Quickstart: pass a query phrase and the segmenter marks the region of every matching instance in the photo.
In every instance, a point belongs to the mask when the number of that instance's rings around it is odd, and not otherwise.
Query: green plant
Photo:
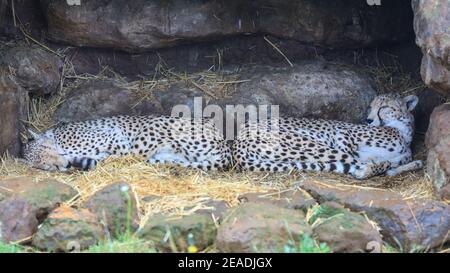
[[[297,242],[293,240],[289,240],[287,244],[284,247],[284,253],[330,253],[331,251],[329,247],[324,243],[319,243],[315,241],[312,237],[307,234],[302,234],[304,235],[300,235],[300,240]]]
[[[19,253],[24,252],[22,248],[22,247],[19,246],[14,244],[6,244],[0,241],[0,253]]]
[[[152,253],[156,252],[149,242],[136,237],[133,235],[125,234],[120,236],[115,240],[106,240],[98,243],[98,244],[91,247],[84,252],[91,253]]]

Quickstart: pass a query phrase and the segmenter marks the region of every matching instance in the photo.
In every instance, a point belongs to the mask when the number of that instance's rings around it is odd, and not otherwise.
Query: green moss
[[[20,246],[13,244],[7,244],[0,241],[0,253],[21,253],[25,251]]]

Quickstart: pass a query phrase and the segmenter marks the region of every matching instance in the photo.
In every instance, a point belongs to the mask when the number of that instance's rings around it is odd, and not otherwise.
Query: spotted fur
[[[411,113],[419,100],[415,95],[402,98],[390,95],[379,95],[371,103],[367,120],[368,125],[353,124],[339,121],[285,118],[254,122],[248,122],[243,125],[233,146],[233,157],[239,169],[254,171],[269,171],[274,172],[295,170],[320,171],[325,171],[350,174],[359,179],[363,179],[382,174],[395,175],[402,172],[422,168],[422,161],[412,161],[412,156],[410,148],[414,129],[414,119]]]
[[[186,119],[174,117],[156,116],[118,116],[65,124],[51,129],[40,135],[34,134],[35,139],[27,144],[24,149],[24,158],[26,162],[35,167],[52,171],[59,170],[64,171],[72,166],[85,170],[94,168],[97,162],[110,156],[115,157],[132,154],[137,155],[151,163],[175,163],[183,166],[205,170],[218,169],[226,169],[231,163],[231,152],[222,135],[210,120],[202,119]]]

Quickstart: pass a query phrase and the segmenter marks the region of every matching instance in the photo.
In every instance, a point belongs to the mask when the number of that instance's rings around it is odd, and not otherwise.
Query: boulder
[[[60,57],[55,54],[36,46],[17,46],[9,49],[5,52],[5,56],[0,61],[0,63],[9,66],[12,70],[19,84],[28,91],[35,95],[46,95],[55,92],[59,86],[61,81],[61,75],[63,63]]]
[[[450,229],[450,207],[447,203],[432,200],[406,199],[394,192],[388,190],[339,184],[333,184],[311,179],[298,182],[298,186],[307,191],[319,202],[334,201],[341,204],[355,212],[363,212],[381,228],[381,233],[386,240],[393,246],[397,246],[405,251],[416,249],[429,249],[442,246],[445,242],[450,240],[447,233]]]
[[[140,0],[132,1],[120,0],[108,2],[101,2],[90,0],[85,1],[79,6],[68,6],[65,1],[46,0],[41,2],[48,25],[49,38],[57,42],[63,42],[71,45],[119,49],[131,52],[140,52],[158,48],[169,47],[189,42],[215,40],[233,35],[262,33],[327,47],[362,47],[380,43],[401,41],[411,36],[412,30],[407,26],[412,14],[408,6],[408,1],[389,1],[375,8],[360,0],[328,2],[305,0],[286,1],[266,0],[253,1],[249,0],[211,1],[188,1],[182,0],[166,1],[154,0],[150,1]]]
[[[290,241],[299,242],[303,234],[311,235],[312,231],[305,219],[304,213],[298,210],[287,209],[266,203],[258,203],[248,202],[230,211],[225,217],[217,232],[216,247],[223,252],[243,252],[247,253],[260,252],[280,252]]]
[[[68,122],[81,121],[117,115],[133,115],[150,114],[159,110],[158,105],[154,105],[146,100],[141,100],[130,90],[121,86],[114,80],[109,79],[105,80],[93,80],[82,84],[71,91],[66,99],[59,107],[55,114],[54,118],[56,122]]]
[[[54,210],[40,226],[38,230],[34,235],[32,239],[32,245],[38,249],[53,252],[62,252],[79,251],[94,245],[105,238],[105,235],[103,227],[95,214],[92,213],[85,209],[76,210],[69,207],[63,206]]]
[[[16,197],[24,200],[35,210],[35,214],[38,220],[42,222],[49,212],[56,208],[56,207],[62,203],[70,200],[78,195],[78,191],[72,187],[64,183],[59,182],[53,179],[47,179],[37,182],[36,182],[30,177],[19,177],[15,178],[12,178],[0,181],[0,192],[7,197]]]
[[[20,241],[28,238],[33,235],[37,228],[39,223],[36,217],[36,212],[34,208],[26,201],[22,199],[18,198],[8,198],[0,202],[0,240],[7,243]]]
[[[137,233],[139,237],[149,241],[152,241],[159,250],[167,252],[180,252],[192,251],[191,248],[195,248],[196,251],[205,249],[207,247],[213,244],[217,230],[214,221],[210,215],[200,214],[195,214],[179,217],[158,214],[150,217],[144,226]]]
[[[422,49],[423,55],[421,70],[422,79],[426,84],[448,96],[450,95],[450,30],[448,26],[450,25],[450,2],[446,0],[427,1],[419,0],[413,0],[412,4],[414,15],[414,28],[416,35],[416,44]]]
[[[297,209],[301,210],[305,212],[309,209],[318,204],[308,193],[300,189],[292,189],[279,192],[275,191],[266,193],[247,193],[242,195],[237,198],[242,203],[249,202],[264,203],[268,203],[285,208],[290,209]]]
[[[83,208],[86,208],[97,215],[98,218],[105,223],[110,233],[114,237],[119,237],[125,234],[130,234],[137,230],[139,223],[139,218],[135,192],[132,191],[131,186],[123,182],[117,182],[106,187],[96,192],[83,204]]]
[[[28,111],[28,96],[26,91],[21,86],[17,84],[15,80],[12,76],[5,75],[4,76],[0,70],[0,108],[2,112],[0,116],[0,156],[7,152],[14,156],[19,156],[21,148],[20,133],[23,127],[21,120],[26,120]]]
[[[331,248],[333,252],[344,252],[348,253],[363,252],[381,252],[382,240],[378,231],[364,216],[348,210],[332,202],[326,202],[314,208],[309,222],[312,224],[314,234],[318,241],[325,243]]]
[[[172,107],[176,105],[186,105],[193,112],[194,106],[203,107],[210,105],[219,105],[226,119],[236,120],[234,111],[227,110],[227,106],[250,105],[258,106],[263,105],[272,105],[279,106],[280,115],[300,117],[333,119],[351,122],[360,122],[365,119],[367,107],[376,95],[368,76],[349,66],[337,65],[324,62],[304,62],[291,68],[263,66],[245,67],[240,72],[240,78],[245,81],[237,85],[235,92],[229,96],[220,98],[212,98],[197,88],[178,82],[167,90],[154,90],[154,97],[160,101],[165,114],[171,114]],[[199,104],[194,103],[195,96],[199,98]]]
[[[444,104],[435,108],[432,113],[430,119],[430,123],[426,134],[425,143],[428,149],[430,149],[439,144],[440,141],[446,136],[450,136],[450,104]]]
[[[426,136],[426,145],[428,149],[427,164],[427,171],[433,183],[436,192],[444,198],[447,195],[445,190],[446,186],[450,184],[450,104],[445,104],[435,108],[430,119],[430,124]]]
[[[365,119],[366,110],[371,101],[376,95],[368,76],[348,66],[338,65],[321,62],[305,62],[290,68],[262,66],[246,67],[240,72],[241,78],[246,81],[237,85],[235,92],[229,96],[213,98],[201,90],[180,80],[171,82],[171,87],[155,87],[151,99],[140,98],[132,91],[112,79],[100,80],[94,80],[81,85],[71,91],[68,97],[57,110],[54,118],[56,122],[69,122],[123,114],[133,115],[148,114],[160,114],[171,115],[174,106],[180,105],[187,106],[192,112],[208,105],[216,105],[220,107],[224,118],[236,121],[233,111],[227,110],[227,106],[270,105],[278,105],[281,115],[301,117],[334,119],[352,122],[360,122]],[[196,104],[196,97],[200,103]]]
[[[264,66],[258,66],[243,70],[240,78],[250,80],[239,85],[232,97],[219,100],[215,102],[225,109],[225,105],[278,105],[280,114],[288,116],[314,118],[332,119],[350,122],[362,122],[365,118],[367,108],[376,94],[367,76],[350,67],[331,64],[323,62],[306,62],[291,68],[280,68]],[[231,118],[235,114],[226,112],[227,118]]]
[[[209,216],[217,223],[218,223],[222,222],[229,209],[228,203],[222,200],[212,200],[210,201],[209,201],[204,204],[207,208],[201,209],[195,211],[196,214],[201,214]]]

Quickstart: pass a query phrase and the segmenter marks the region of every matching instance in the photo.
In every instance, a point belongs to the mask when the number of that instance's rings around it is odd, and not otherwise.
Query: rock
[[[48,24],[49,38],[57,42],[62,42],[77,46],[82,46],[121,49],[130,52],[140,52],[198,41],[215,40],[233,35],[262,33],[327,47],[361,47],[386,42],[400,41],[410,37],[413,31],[407,26],[412,14],[408,8],[408,1],[389,1],[378,7],[374,8],[359,0],[345,1],[337,3],[325,3],[307,0],[298,0],[285,2],[272,0],[244,1],[236,0],[224,1],[191,1],[177,0],[168,2],[155,0],[149,1],[140,0],[136,1],[119,0],[101,4],[96,1],[83,1],[82,6],[69,6],[63,1],[40,1]]]
[[[13,178],[0,181],[0,193],[1,193],[8,197],[16,197],[25,200],[35,210],[37,219],[41,222],[46,217],[48,213],[62,203],[75,197],[79,193],[74,188],[64,183],[62,183],[52,179],[47,179],[37,182],[33,181],[33,178],[29,177],[19,177],[17,178]]]
[[[193,113],[194,105],[194,97],[200,97],[203,106],[212,105],[220,106],[226,119],[224,122],[230,120],[237,120],[234,111],[227,110],[227,106],[270,105],[278,105],[281,115],[300,117],[333,119],[352,122],[360,122],[364,120],[367,108],[376,93],[372,87],[368,77],[355,69],[343,66],[321,62],[304,62],[292,68],[280,67],[258,66],[243,68],[240,73],[240,78],[247,81],[236,86],[236,91],[228,97],[222,98],[209,98],[201,91],[193,87],[188,87],[184,84],[178,83],[167,90],[154,90],[154,97],[160,101],[165,114],[170,114],[172,108],[176,105],[186,105]],[[231,136],[232,132],[227,132],[227,136]]]
[[[332,184],[316,180],[305,180],[298,183],[298,186],[307,191],[319,202],[335,201],[356,212],[364,212],[372,220],[376,222],[381,229],[381,233],[386,240],[392,245],[401,247],[405,251],[420,248],[433,248],[441,246],[446,241],[450,240],[448,236],[448,232],[450,228],[450,206],[442,202],[430,200],[406,200],[398,194],[388,190],[357,187],[348,185]]]
[[[206,215],[212,217],[215,222],[219,223],[221,222],[228,211],[229,208],[227,202],[220,200],[212,200],[205,203],[205,205],[209,208],[201,209],[194,212],[197,214],[201,214]]]
[[[433,183],[434,188],[439,195],[442,194],[442,190],[447,186],[450,185],[450,134],[441,140],[438,144],[428,151],[427,162],[426,170]]]
[[[343,252],[350,253],[372,251],[374,250],[368,246],[376,245],[378,253],[381,249],[382,241],[381,237],[376,228],[375,228],[361,215],[350,211],[342,207],[337,206],[331,202],[326,202],[320,206],[314,207],[310,222],[312,224],[314,235],[320,242],[324,242],[331,248],[333,252]]]
[[[427,164],[427,172],[433,183],[435,189],[438,194],[441,194],[441,190],[450,184],[450,104],[445,104],[435,108],[430,119],[430,124],[426,136],[426,145],[428,149]]]
[[[254,203],[250,202],[242,205],[230,211],[225,217],[217,232],[216,247],[222,252],[280,252],[289,240],[299,241],[301,234],[312,235],[311,227],[306,223],[303,212],[296,210],[287,209],[266,203]]]
[[[315,118],[333,119],[351,122],[360,122],[365,119],[366,109],[376,94],[367,76],[353,69],[347,67],[319,62],[306,62],[291,68],[277,68],[265,66],[258,66],[241,71],[241,78],[250,80],[239,85],[232,98],[219,101],[216,103],[223,106],[240,104],[247,105],[279,105],[280,114],[289,116]]]
[[[440,197],[447,202],[450,201],[450,184],[447,184],[447,185],[442,188],[441,187],[440,193]]]
[[[16,83],[12,76],[3,75],[0,70],[0,108],[2,112],[0,116],[0,157],[7,152],[11,155],[18,156],[21,149],[20,132],[23,128],[22,120],[26,120],[28,111],[28,97],[26,91]]]
[[[189,87],[183,82],[179,81],[171,84],[171,86],[166,90],[155,90],[154,95],[155,99],[159,102],[163,110],[163,114],[167,115],[171,115],[173,107],[177,105],[181,105],[186,106],[190,109],[192,114],[194,111],[194,101],[196,97],[201,97],[203,102],[205,101],[203,97],[206,96],[204,92],[194,87]]]
[[[105,222],[111,235],[114,237],[118,237],[124,234],[130,234],[137,230],[139,223],[139,218],[136,197],[129,184],[123,182],[119,182],[110,185],[98,191],[83,204],[83,208],[86,208],[97,215],[100,220]]]
[[[61,74],[63,63],[60,57],[37,46],[17,46],[7,50],[4,57],[0,62],[12,68],[19,84],[28,91],[29,91],[36,95],[45,95],[50,94],[56,91],[61,81]]]
[[[69,207],[63,206],[54,210],[42,224],[32,239],[32,245],[39,249],[52,252],[64,252],[77,251],[88,248],[90,246],[94,245],[105,237],[104,230],[95,214],[92,213],[85,209],[76,210]]]
[[[444,104],[435,108],[432,113],[430,118],[430,122],[426,136],[425,143],[428,149],[432,149],[434,146],[438,145],[442,138],[450,135],[450,104]]]
[[[162,215],[158,214],[149,218],[143,228],[138,231],[138,235],[139,237],[153,242],[157,248],[163,251],[177,251],[186,252],[188,248],[193,246],[198,250],[202,250],[213,244],[217,232],[215,224],[211,216],[203,214],[196,214],[180,217]],[[172,240],[176,249],[171,246],[170,240]]]
[[[139,99],[133,92],[121,86],[112,80],[98,80],[89,82],[72,90],[66,101],[60,106],[55,115],[55,122],[64,122],[77,121],[121,114],[136,115],[153,113],[171,115],[173,107],[177,105],[187,106],[193,113],[194,107],[194,98],[198,97],[203,102],[203,106],[210,105],[219,105],[227,118],[235,120],[233,111],[227,111],[227,105],[279,105],[280,113],[289,116],[334,119],[353,122],[361,122],[365,117],[367,107],[376,94],[367,76],[352,68],[319,62],[308,62],[297,65],[293,68],[258,66],[242,69],[241,78],[249,81],[237,85],[236,90],[230,97],[220,98],[209,98],[204,92],[181,81],[174,81],[168,89],[154,88],[152,101]],[[347,107],[350,103],[354,107]]]
[[[130,90],[119,86],[114,80],[95,80],[84,83],[75,89],[71,91],[64,103],[62,103],[56,112],[54,118],[56,122],[66,122],[81,121],[103,117],[118,115],[134,115],[149,114],[154,112],[158,112],[158,106],[150,103],[145,100],[141,102]]]
[[[441,92],[446,96],[450,95],[450,30],[448,27],[450,24],[450,18],[448,15],[450,12],[450,2],[445,0],[427,1],[413,0],[412,4],[414,15],[414,28],[416,35],[416,43],[421,48],[424,55],[422,60],[421,71],[422,78],[425,83],[431,87]]]
[[[310,208],[318,204],[307,192],[300,189],[292,189],[292,190],[277,192],[279,191],[275,191],[267,193],[247,193],[242,195],[237,198],[242,203],[246,202],[267,203],[275,205],[281,207],[289,209],[296,209],[301,210],[305,212]]]
[[[7,242],[5,243],[16,242],[25,239],[33,235],[37,229],[38,225],[38,221],[36,217],[36,212],[34,208],[29,205],[27,201],[17,198],[9,198],[0,202],[0,241]]]

